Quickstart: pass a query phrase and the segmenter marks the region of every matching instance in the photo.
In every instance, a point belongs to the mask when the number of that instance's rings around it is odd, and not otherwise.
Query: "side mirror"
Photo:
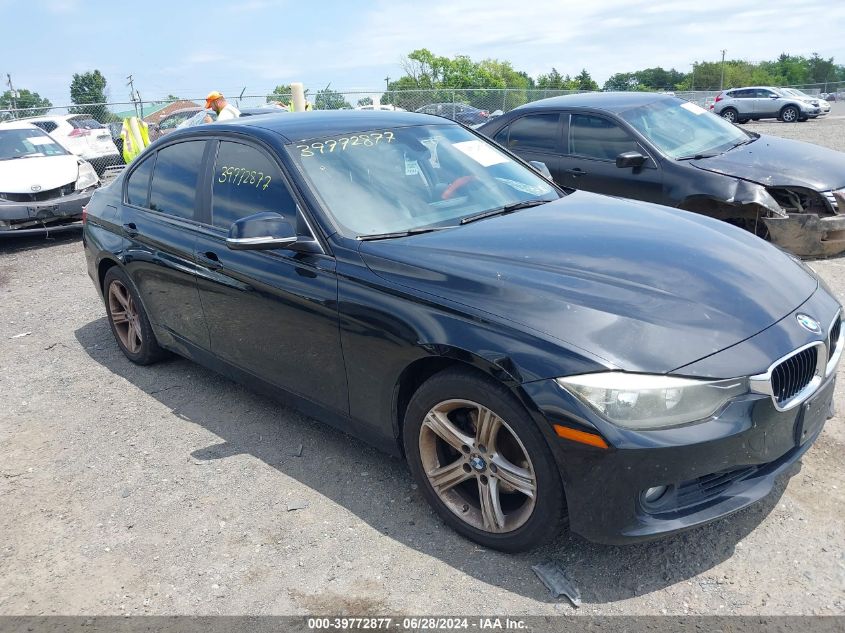
[[[552,176],[547,166],[544,162],[538,161],[529,161],[529,164],[539,173],[547,179],[552,180]]]
[[[776,99],[780,98],[780,96],[775,94],[771,94],[770,97],[772,99]]]
[[[641,153],[634,151],[624,152],[616,156],[616,166],[619,168],[635,168],[640,167],[645,163],[646,159]]]
[[[290,247],[297,242],[297,235],[292,225],[278,213],[268,212],[263,212],[241,218],[232,224],[226,241],[227,247],[233,250],[267,250]]]

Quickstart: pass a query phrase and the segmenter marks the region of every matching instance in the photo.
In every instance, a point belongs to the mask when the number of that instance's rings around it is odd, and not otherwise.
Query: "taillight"
[[[87,129],[75,128],[69,133],[69,137],[75,137],[86,136],[90,135],[91,131]]]
[[[723,93],[720,93],[720,94],[716,96],[714,103],[716,103],[720,101],[724,98]]]
[[[86,205],[82,207],[82,214],[81,218],[83,226],[87,221],[87,206],[89,205]]]
[[[480,111],[480,116],[485,117],[489,117],[489,115],[488,111]]]

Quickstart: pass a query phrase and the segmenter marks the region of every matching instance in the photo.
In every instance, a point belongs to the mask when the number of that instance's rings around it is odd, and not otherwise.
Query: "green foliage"
[[[272,92],[272,93],[266,96],[266,103],[280,103],[287,105],[292,99],[292,87],[288,84],[281,85],[277,85]]]
[[[19,95],[13,100],[10,90],[5,91],[0,98],[0,110],[8,110],[14,108],[26,111],[14,113],[16,118],[40,116],[47,113],[52,104],[48,99],[42,97],[36,92],[32,92],[26,89],[15,90]],[[11,115],[6,115],[6,118],[11,118]]]
[[[331,90],[328,85],[327,87],[318,91],[315,98],[314,107],[318,110],[328,110],[351,109],[352,107],[346,100],[341,93]]]
[[[82,74],[74,73],[70,87],[71,101],[78,106],[70,109],[72,113],[88,114],[99,121],[104,122],[109,118],[105,106],[89,105],[85,104],[102,104],[106,102],[106,89],[107,81],[100,71],[96,69]]]
[[[368,96],[360,99],[356,102],[358,107],[364,106],[373,105],[373,101],[371,97]]]

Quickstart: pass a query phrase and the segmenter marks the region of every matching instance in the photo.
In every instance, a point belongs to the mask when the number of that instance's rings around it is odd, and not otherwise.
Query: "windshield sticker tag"
[[[690,102],[684,102],[679,106],[697,115],[703,114],[707,112],[706,110],[695,104]]]
[[[409,160],[406,155],[405,160],[405,176],[413,176],[418,175],[419,171],[419,163],[415,160]]]
[[[440,164],[437,152],[438,141],[432,137],[427,139],[421,139],[422,144],[426,146],[430,151],[430,156],[429,161],[433,168],[438,169],[440,168]]]
[[[53,144],[54,142],[52,138],[45,136],[38,136],[34,137],[30,137],[25,140],[35,146]]]
[[[498,164],[509,162],[509,159],[487,144],[479,140],[473,140],[454,143],[454,148],[458,150],[481,165],[487,167]]]

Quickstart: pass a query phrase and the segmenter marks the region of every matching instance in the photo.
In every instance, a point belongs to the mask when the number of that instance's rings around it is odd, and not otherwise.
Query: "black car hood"
[[[755,182],[767,186],[791,186],[806,187],[819,191],[837,189],[845,185],[845,154],[815,145],[783,138],[762,135],[757,140],[714,157],[692,161],[691,164],[698,168]]]
[[[452,301],[568,343],[625,370],[664,373],[729,347],[767,328],[802,304],[816,290],[818,282],[785,254],[747,232],[703,216],[641,202],[622,200],[579,191],[552,203],[447,230],[397,239],[361,243],[360,254],[371,270],[386,280]]]

